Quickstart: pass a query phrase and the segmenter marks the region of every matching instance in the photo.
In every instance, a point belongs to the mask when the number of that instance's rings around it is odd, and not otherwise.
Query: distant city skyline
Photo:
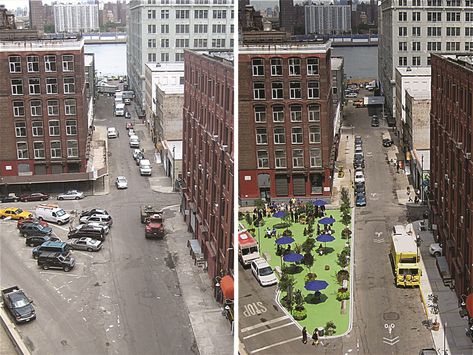
[[[18,9],[16,8],[21,8],[28,7],[29,5],[29,0],[0,0],[0,5],[5,5],[5,8],[11,11]],[[87,3],[87,0],[60,0],[62,1],[54,0],[42,0],[42,3],[50,5],[55,2],[60,3],[67,4],[71,3],[75,4],[80,3]],[[106,0],[101,2],[105,3],[112,2],[117,2],[117,0]]]

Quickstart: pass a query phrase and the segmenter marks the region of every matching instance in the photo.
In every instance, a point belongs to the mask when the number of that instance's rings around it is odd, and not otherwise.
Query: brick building
[[[458,296],[472,292],[473,278],[473,162],[472,158],[473,144],[472,136],[473,132],[473,57],[471,53],[465,54],[453,54],[445,55],[432,53],[432,64],[431,141],[430,196],[429,200],[434,224],[452,275],[455,281],[455,289]]]
[[[331,74],[331,51],[329,42],[292,42],[288,40],[283,43],[241,45],[239,49],[239,195],[241,204],[251,204],[255,199],[262,198],[281,199],[286,200],[290,197],[305,198],[312,198],[316,196],[331,196],[331,173],[334,157],[334,137]]]
[[[44,10],[42,2],[42,0],[29,0],[29,12],[30,28],[33,29],[41,31],[45,30],[44,29]]]
[[[64,40],[24,39],[20,30],[5,35],[0,43],[0,126],[2,144],[0,146],[0,172],[2,184],[18,184],[51,181],[88,180],[86,154],[86,148],[88,133],[84,63],[84,44],[82,40]],[[26,35],[31,37],[31,31],[25,31]]]
[[[185,75],[183,121],[182,210],[187,224],[200,244],[208,265],[208,274],[212,279],[222,272],[225,274],[233,273],[233,179],[234,175],[233,170],[233,111],[234,103],[233,52],[199,52],[186,50],[184,54],[184,67]]]

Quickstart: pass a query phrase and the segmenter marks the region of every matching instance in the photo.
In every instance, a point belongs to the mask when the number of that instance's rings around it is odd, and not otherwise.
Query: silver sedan
[[[118,176],[115,182],[117,189],[127,189],[127,181],[126,177],[122,176]]]
[[[76,190],[70,190],[66,192],[57,196],[57,199],[60,200],[77,200],[82,199],[85,197],[84,193]]]
[[[97,251],[101,249],[103,244],[101,241],[97,240],[87,237],[84,237],[80,238],[75,238],[67,240],[66,242],[72,249],[90,251]]]

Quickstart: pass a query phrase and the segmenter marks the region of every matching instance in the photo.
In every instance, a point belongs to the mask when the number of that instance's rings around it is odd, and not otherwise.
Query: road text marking
[[[263,323],[261,323],[241,329],[240,332],[240,333],[244,333],[249,331],[255,329],[266,326],[267,325],[281,321],[290,317],[286,316],[281,316],[283,317],[276,318]]]

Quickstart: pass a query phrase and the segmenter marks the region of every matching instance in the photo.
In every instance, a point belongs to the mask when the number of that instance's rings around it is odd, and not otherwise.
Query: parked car
[[[18,220],[17,225],[17,229],[20,229],[23,224],[28,223],[38,223],[44,227],[48,227],[50,225],[45,221],[35,217],[31,217],[33,218],[29,218]]]
[[[264,258],[259,258],[252,261],[251,264],[251,269],[253,274],[261,286],[268,286],[272,285],[277,284],[277,279],[271,267]]]
[[[135,133],[133,128],[132,128],[128,130],[128,136],[130,137],[134,135],[136,135],[136,133]]]
[[[38,246],[46,242],[51,241],[60,241],[60,239],[56,237],[50,236],[32,236],[26,238],[25,243],[27,246],[34,247]]]
[[[376,118],[377,119],[373,118],[371,122],[371,127],[379,127],[379,120]]]
[[[358,171],[356,172],[355,173],[355,183],[364,182],[365,182],[365,178],[363,172]]]
[[[152,170],[150,161],[147,159],[143,159],[139,161],[139,167],[140,175],[143,176],[143,175],[150,176],[152,175]]]
[[[48,236],[52,234],[52,228],[48,226],[49,227],[43,227],[41,224],[37,223],[23,223],[19,231],[19,232],[22,236],[26,238],[32,236]]]
[[[354,164],[353,164],[355,169],[359,167],[365,168],[365,163],[363,158],[355,158],[354,160]]]
[[[355,100],[353,103],[353,106],[355,106],[355,108],[363,108],[364,106],[364,100],[362,99],[357,99],[359,100]]]
[[[363,153],[363,150],[361,145],[356,145],[355,148],[355,154],[359,153]]]
[[[124,98],[123,101],[125,104],[125,105],[129,105],[131,104],[131,100],[128,98]],[[127,118],[126,115],[125,113],[125,118]],[[129,115],[129,112],[125,112],[128,113]]]
[[[125,112],[125,119],[131,119],[131,116],[130,112],[126,111],[128,112]]]
[[[72,249],[79,250],[90,251],[88,252],[95,251],[99,251],[102,247],[103,243],[102,241],[86,237],[82,237],[80,238],[67,240],[66,242]]]
[[[438,243],[434,243],[429,246],[429,251],[430,255],[437,257],[443,255],[442,246]]]
[[[129,122],[127,122],[126,125],[126,130],[133,129],[134,125],[133,127],[133,123]]]
[[[359,183],[355,184],[354,190],[355,196],[360,193],[366,194],[364,193],[366,193],[365,184],[363,183]]]
[[[126,177],[122,176],[118,176],[115,182],[117,189],[127,189],[128,186]]]
[[[111,139],[113,138],[117,138],[119,137],[119,133],[117,129],[114,127],[108,127],[107,130],[107,138]]]
[[[37,201],[44,201],[49,199],[49,195],[48,194],[40,193],[32,193],[30,194],[24,194],[20,196],[20,201],[24,202]]]
[[[2,290],[2,297],[5,309],[7,309],[17,324],[22,323],[30,322],[32,320],[36,319],[36,315],[34,307],[32,306],[33,300],[29,299],[23,291],[18,286],[14,286]]]
[[[62,269],[66,272],[70,271],[75,265],[75,259],[71,256],[64,257],[61,253],[53,252],[48,252],[44,253],[41,253],[38,257],[37,263],[39,267],[41,267],[45,270],[52,268],[58,268]]]
[[[355,137],[355,145],[362,145],[362,140],[361,136],[357,135]]]
[[[366,197],[365,193],[358,193],[356,196],[356,206],[366,206]]]
[[[164,223],[164,221],[162,213],[158,213],[152,215],[147,218],[146,219],[145,234],[145,238],[164,238],[165,234]]]
[[[79,220],[81,224],[86,224],[91,222],[95,222],[100,224],[106,226],[110,227],[113,223],[113,221],[110,215],[93,214],[95,215],[79,217],[81,218]]]
[[[24,211],[20,208],[12,207],[8,207],[10,208],[2,209],[0,211],[0,218],[8,218],[15,220],[19,220],[31,218],[33,217],[33,214],[27,211]]]
[[[18,196],[14,193],[10,193],[7,195],[0,195],[0,202],[3,203],[18,202],[19,200],[19,196]]]
[[[60,253],[64,256],[66,257],[70,255],[70,246],[64,242],[53,241],[49,241],[41,244],[42,245],[37,246],[32,249],[32,258],[37,259],[41,253],[50,252],[55,252]]]
[[[359,95],[355,92],[351,92],[347,94],[346,93],[346,98],[357,98],[358,96]]]
[[[68,236],[69,239],[83,238],[85,237],[90,238],[101,241],[105,240],[105,228],[101,226],[93,226],[89,224],[81,224],[69,231]]]
[[[110,229],[106,224],[97,222],[89,222],[85,224],[80,224],[80,225],[88,228],[93,227],[101,229],[101,233],[102,232],[106,235],[109,233]]]
[[[109,215],[109,213],[104,209],[98,208],[94,208],[94,209],[82,211],[80,217],[86,216],[90,216],[96,214],[105,215]]]
[[[77,200],[82,199],[85,197],[83,192],[82,192],[75,190],[70,190],[66,192],[57,196],[57,199],[60,200]]]

